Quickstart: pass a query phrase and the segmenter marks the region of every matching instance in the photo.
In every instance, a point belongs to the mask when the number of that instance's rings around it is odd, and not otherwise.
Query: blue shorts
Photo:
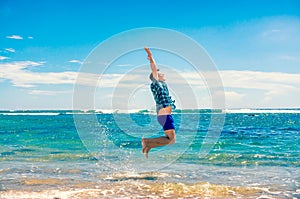
[[[175,129],[174,124],[174,120],[172,116],[173,115],[160,115],[157,117],[158,121],[165,131],[166,130]]]

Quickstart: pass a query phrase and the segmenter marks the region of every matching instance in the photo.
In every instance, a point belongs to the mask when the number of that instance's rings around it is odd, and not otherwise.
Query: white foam
[[[300,113],[300,110],[298,109],[227,109],[223,112],[228,113],[255,113],[253,114],[258,113]]]
[[[6,112],[8,113],[0,113],[0,115],[33,115],[31,116],[40,115],[58,115],[61,113],[47,112],[37,112],[39,113],[31,112],[27,112],[23,113],[22,111],[22,113],[14,112],[8,112],[10,113]]]
[[[95,113],[98,113],[110,114],[119,113],[130,114],[137,113],[143,113],[142,111],[146,110],[144,109],[97,109],[96,108]],[[153,110],[151,110],[147,109],[145,113],[148,114],[157,113]]]

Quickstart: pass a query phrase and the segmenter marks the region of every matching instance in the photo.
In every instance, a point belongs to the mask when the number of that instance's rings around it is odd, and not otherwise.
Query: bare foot
[[[148,153],[150,150],[150,149],[146,144],[145,138],[142,138],[142,152],[148,160]]]

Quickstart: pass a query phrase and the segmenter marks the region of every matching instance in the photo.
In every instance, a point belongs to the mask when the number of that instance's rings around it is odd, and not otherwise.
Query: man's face
[[[165,75],[163,73],[159,72],[158,73],[158,80],[161,81],[165,81]]]

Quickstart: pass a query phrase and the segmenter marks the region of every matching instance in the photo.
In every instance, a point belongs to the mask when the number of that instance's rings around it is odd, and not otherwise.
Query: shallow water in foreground
[[[232,187],[221,185],[215,185],[207,183],[186,184],[178,183],[152,183],[141,180],[139,182],[135,181],[123,182],[114,182],[114,186],[104,183],[97,185],[90,189],[88,183],[85,188],[75,188],[67,190],[48,190],[38,191],[34,193],[31,191],[8,191],[1,195],[5,198],[7,196],[11,197],[30,198],[84,198],[88,199],[93,198],[160,198],[240,198],[259,197],[263,191],[258,188],[236,187]],[[51,183],[51,179],[47,181]],[[33,183],[29,181],[28,183]]]

